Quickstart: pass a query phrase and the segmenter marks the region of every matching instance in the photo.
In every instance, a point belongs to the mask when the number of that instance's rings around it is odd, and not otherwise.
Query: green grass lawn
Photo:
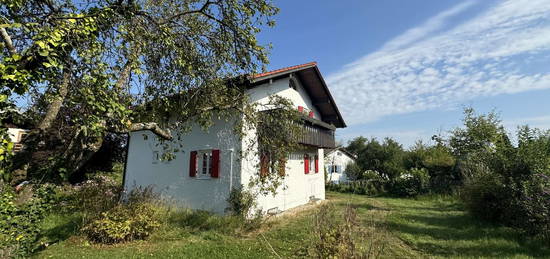
[[[458,258],[521,258],[550,257],[550,250],[541,243],[521,239],[520,235],[512,229],[480,222],[468,216],[461,208],[458,202],[452,198],[436,196],[416,199],[374,198],[356,195],[329,193],[326,197],[336,205],[337,210],[343,210],[348,203],[357,208],[360,224],[369,230],[369,234],[362,242],[364,246],[379,249],[383,258],[453,257]],[[204,215],[196,218],[174,218],[147,241],[139,241],[111,246],[90,244],[82,237],[75,235],[78,217],[74,215],[51,215],[44,223],[43,241],[52,244],[34,256],[40,258],[229,258],[273,258],[304,257],[305,253],[312,243],[312,219],[313,208],[306,208],[269,220],[260,230],[249,233],[235,232],[230,230],[230,223],[220,217]]]

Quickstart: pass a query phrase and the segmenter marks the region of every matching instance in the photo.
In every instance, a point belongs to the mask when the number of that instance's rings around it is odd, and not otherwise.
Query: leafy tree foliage
[[[25,142],[27,149],[16,157],[13,169],[28,172],[30,177],[47,175],[56,178],[67,179],[71,173],[79,170],[92,155],[100,149],[108,132],[126,132],[130,129],[150,128],[156,130],[162,137],[171,138],[168,129],[186,130],[180,127],[181,122],[194,121],[204,127],[210,126],[214,115],[222,117],[249,110],[241,81],[226,79],[257,72],[267,61],[267,48],[258,43],[255,36],[263,26],[275,24],[271,18],[278,10],[267,0],[230,0],[226,1],[196,0],[53,0],[43,1],[21,0],[6,0],[0,5],[1,35],[3,40],[0,67],[0,103],[11,103],[24,99],[24,108],[34,120],[33,130]],[[167,120],[167,115],[175,119]]]
[[[346,149],[358,155],[357,163],[364,171],[369,170],[373,170],[378,172],[384,176],[385,178],[392,179],[399,176],[402,171],[404,171],[404,160],[405,152],[402,146],[397,142],[391,138],[387,138],[381,143],[375,138],[369,140],[362,137],[358,137],[349,142],[348,146]]]

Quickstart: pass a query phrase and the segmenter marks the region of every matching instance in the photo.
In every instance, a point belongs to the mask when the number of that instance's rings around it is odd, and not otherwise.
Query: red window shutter
[[[309,174],[309,158],[307,154],[305,155],[304,156],[304,170],[305,174]]]
[[[211,165],[211,177],[215,178],[219,178],[220,164],[220,150],[212,150]]]
[[[317,154],[315,157],[315,173],[318,173],[319,171],[319,163],[318,165],[319,160]]]
[[[304,107],[302,106],[298,106],[298,111],[300,112],[304,112]]]
[[[189,172],[189,176],[191,177],[195,177],[196,175],[196,169],[197,155],[197,151],[193,151],[191,152],[190,153],[190,157]]]
[[[269,169],[269,157],[267,154],[263,153],[260,156],[260,176],[264,177],[268,175]]]

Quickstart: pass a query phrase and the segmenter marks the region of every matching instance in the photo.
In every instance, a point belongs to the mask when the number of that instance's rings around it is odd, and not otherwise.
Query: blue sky
[[[346,1],[312,0],[290,1],[275,1],[281,12],[276,18],[277,26],[262,33],[259,39],[265,43],[272,42],[269,70],[316,60],[349,127],[337,131],[337,138],[344,142],[357,136],[382,138],[388,136],[394,138],[409,147],[417,139],[429,140],[432,135],[445,132],[459,125],[463,107],[471,106],[480,112],[497,111],[510,132],[514,132],[518,125],[526,124],[550,130],[550,0],[375,0],[354,0]]]

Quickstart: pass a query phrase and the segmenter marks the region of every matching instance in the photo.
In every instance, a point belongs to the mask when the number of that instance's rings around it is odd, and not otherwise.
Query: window
[[[280,159],[275,163],[274,164],[272,159],[275,159],[271,157],[269,153],[262,153],[260,156],[260,176],[265,178],[268,174],[273,173],[277,173],[281,176],[285,176],[286,174],[286,166],[287,158],[284,158]]]
[[[304,157],[304,170],[305,174],[316,173],[318,173],[319,172],[318,157],[317,155],[313,156],[309,155],[310,154],[305,154]]]
[[[207,152],[203,151],[204,152],[200,152],[201,160],[200,164],[202,164],[201,171],[200,169],[201,175],[205,177],[210,175],[212,162],[211,160],[212,156],[211,152]]]
[[[314,160],[313,160],[311,155],[308,155],[308,160],[309,166],[308,170],[309,168],[309,173],[315,173],[315,167]]]
[[[220,150],[199,150],[197,151],[192,151],[190,154],[190,160],[189,173],[190,177],[195,177],[198,179],[202,179],[219,178],[219,172]]]
[[[341,170],[341,166],[337,165],[329,165],[328,168],[329,173],[339,173]]]

